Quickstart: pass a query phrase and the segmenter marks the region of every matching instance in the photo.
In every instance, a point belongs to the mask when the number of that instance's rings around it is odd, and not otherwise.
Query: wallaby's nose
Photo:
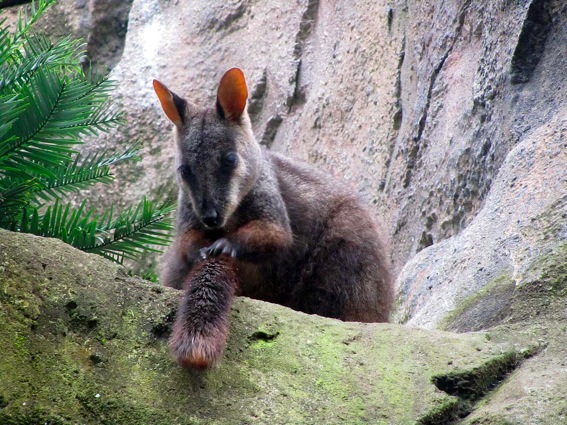
[[[219,216],[216,210],[217,209],[212,208],[205,211],[205,212],[202,219],[204,224],[208,227],[212,228],[216,227],[219,223]]]

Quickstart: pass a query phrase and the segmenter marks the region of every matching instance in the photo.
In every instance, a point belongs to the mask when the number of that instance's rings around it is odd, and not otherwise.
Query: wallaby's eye
[[[222,157],[222,168],[228,170],[232,170],[236,168],[238,164],[238,157],[236,153],[234,152],[229,152]]]
[[[189,166],[185,165],[180,165],[177,170],[180,175],[183,179],[188,179],[191,173],[190,174],[190,170]]]

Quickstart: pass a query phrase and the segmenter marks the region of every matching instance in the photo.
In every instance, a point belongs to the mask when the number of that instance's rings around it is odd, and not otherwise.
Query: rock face
[[[467,317],[457,328],[461,330],[474,330],[486,328],[506,316],[506,310],[512,296],[523,285],[526,270],[541,261],[543,257],[567,244],[567,122],[567,107],[559,108],[548,122],[530,132],[509,154],[493,184],[484,206],[469,226],[459,235],[437,244],[419,253],[407,264],[398,278],[399,288],[398,321],[413,325],[434,328],[468,297],[477,296],[481,289],[493,292],[490,302],[480,306],[474,317]]]
[[[91,61],[97,64],[103,71],[112,69],[121,58],[128,26],[128,16],[133,0],[58,0],[46,13],[36,25],[35,29],[56,38],[64,37],[70,35],[84,40],[86,53],[85,65]],[[7,18],[9,22],[15,23],[20,8],[12,8],[2,9],[0,17]],[[25,0],[18,3],[31,3]]]
[[[221,366],[205,373],[181,370],[168,355],[166,343],[180,292],[128,277],[121,268],[100,257],[81,252],[58,241],[0,230],[0,345],[0,423],[9,425],[38,423],[67,424],[224,424],[245,423],[270,424],[331,423],[445,424],[472,411],[484,421],[466,423],[508,423],[493,418],[505,418],[512,423],[534,423],[514,420],[533,411],[542,417],[537,423],[559,424],[565,418],[566,374],[557,374],[559,363],[565,361],[563,348],[567,340],[566,321],[537,320],[477,333],[462,334],[414,329],[400,325],[347,323],[296,312],[279,306],[243,298],[238,299],[232,310],[229,343]],[[492,389],[513,370],[496,392]],[[551,262],[541,269],[549,275]],[[555,286],[557,295],[566,288]],[[521,405],[512,404],[521,398]]]
[[[139,199],[140,193],[173,193],[171,126],[165,119],[151,88],[151,79],[158,78],[178,93],[201,105],[212,104],[219,78],[229,67],[238,66],[244,69],[251,91],[249,107],[257,137],[262,143],[297,158],[307,160],[347,180],[373,204],[377,214],[383,218],[392,243],[392,256],[396,275],[416,252],[462,232],[482,208],[500,169],[510,151],[555,114],[565,103],[567,90],[561,69],[565,69],[566,5],[559,0],[469,2],[363,1],[354,5],[347,1],[300,0],[296,2],[257,0],[164,2],[154,0],[133,2],[123,56],[112,75],[119,83],[117,98],[126,108],[129,124],[125,136],[112,135],[96,142],[99,146],[112,147],[120,140],[140,140],[148,147],[145,162],[123,171],[120,184],[106,199],[125,203]]]
[[[258,140],[268,147],[311,162],[347,180],[363,194],[383,220],[390,240],[398,290],[397,310],[392,320],[409,326],[355,325],[308,317],[281,308],[239,299],[233,317],[233,336],[223,366],[206,376],[182,373],[168,361],[163,336],[151,332],[156,327],[166,334],[177,294],[129,280],[116,280],[117,269],[108,269],[100,283],[125,306],[122,310],[95,309],[97,314],[116,318],[109,335],[125,335],[115,343],[87,324],[74,325],[72,295],[75,290],[96,306],[103,296],[83,290],[85,271],[69,271],[69,282],[19,291],[14,280],[4,280],[0,298],[13,326],[0,328],[5,342],[25,357],[4,357],[2,372],[22,368],[26,374],[8,377],[22,387],[21,393],[0,392],[0,415],[15,422],[26,415],[67,420],[78,412],[100,423],[120,423],[121,415],[156,415],[154,422],[189,423],[207,422],[216,411],[218,422],[322,423],[366,422],[442,424],[459,415],[466,424],[565,423],[567,376],[564,351],[567,322],[566,298],[567,202],[567,4],[562,0],[433,0],[328,1],[324,0],[132,1],[123,53],[119,63],[121,29],[109,44],[93,22],[122,22],[131,2],[62,2],[43,25],[101,40],[99,49],[118,52],[108,63],[118,84],[116,99],[127,110],[128,124],[124,134],[113,134],[91,141],[92,146],[109,148],[138,139],[147,147],[143,162],[121,170],[116,187],[90,194],[101,202],[131,203],[147,193],[174,195],[172,130],[150,88],[153,77],[195,103],[212,105],[220,76],[232,65],[244,69],[250,89],[249,110]],[[72,400],[60,411],[25,378],[44,366],[58,371],[44,374],[46,380],[78,370],[80,384],[56,392],[61,400]],[[136,371],[134,378],[113,382],[123,390],[109,398],[89,398],[109,376],[123,376],[123,370]],[[12,273],[30,273],[28,284],[45,280],[46,272],[23,259],[34,250],[23,238],[16,243],[29,248],[12,262],[29,265]],[[64,365],[39,362],[39,352],[72,356]],[[501,376],[518,366],[495,391],[481,376]],[[39,411],[14,407],[37,393]],[[444,345],[458,354],[458,362],[438,348]],[[72,257],[69,263],[91,262],[90,257]],[[409,327],[447,330],[464,334],[416,330]],[[342,386],[330,388],[327,378],[332,375]],[[128,356],[118,349],[128,340]],[[79,309],[78,317],[93,318]]]

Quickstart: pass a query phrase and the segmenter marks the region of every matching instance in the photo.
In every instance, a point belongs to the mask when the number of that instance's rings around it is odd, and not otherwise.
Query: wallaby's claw
[[[220,238],[213,243],[210,247],[206,248],[206,257],[211,256],[226,255],[236,259],[236,250],[234,246],[228,239],[224,238]]]

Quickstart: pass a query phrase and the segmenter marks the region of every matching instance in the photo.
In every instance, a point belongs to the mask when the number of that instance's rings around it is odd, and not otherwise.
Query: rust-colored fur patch
[[[175,252],[185,261],[190,260],[189,256],[191,251],[198,251],[199,249],[210,245],[212,241],[208,240],[205,236],[203,232],[193,229],[192,229],[180,234],[179,234],[174,243],[175,243],[176,247]]]
[[[210,334],[208,337],[201,335],[191,335],[191,330],[186,329],[183,333],[177,330],[173,333],[169,342],[169,346],[172,353],[180,366],[201,369],[213,367],[220,359],[226,345],[226,339],[228,331],[226,324],[223,323],[220,327],[216,328],[212,324],[209,330]]]
[[[272,253],[278,250],[290,246],[292,242],[291,234],[278,224],[257,220],[253,220],[242,227],[235,233],[235,238],[241,246],[245,247],[250,250],[259,249]]]

